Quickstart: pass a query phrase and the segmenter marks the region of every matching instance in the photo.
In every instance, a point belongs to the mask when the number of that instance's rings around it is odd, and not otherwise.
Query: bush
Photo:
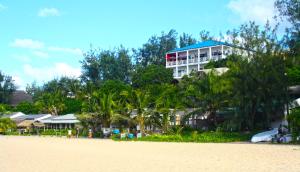
[[[68,131],[67,129],[59,130],[53,129],[49,129],[47,130],[43,131],[45,130],[40,131],[40,135],[47,136],[67,136],[68,132]]]
[[[178,134],[174,134],[164,135],[156,134],[144,137],[138,139],[134,139],[132,140],[139,141],[144,141],[165,142],[191,142],[208,143],[212,142],[213,143],[237,142],[240,141],[249,141],[252,135],[251,133],[247,134],[234,132],[220,132],[222,131],[216,132],[206,132],[198,133],[200,132],[194,130],[194,131],[190,132],[187,134],[180,135]],[[111,138],[114,140],[120,140],[119,138],[115,137]],[[127,139],[121,139],[124,140],[129,140]]]
[[[294,109],[288,117],[289,126],[293,137],[293,141],[296,141],[296,139],[300,134],[300,108],[296,108],[298,109]]]
[[[0,133],[4,133],[9,130],[15,129],[16,127],[16,125],[14,121],[13,121],[9,118],[0,118]]]

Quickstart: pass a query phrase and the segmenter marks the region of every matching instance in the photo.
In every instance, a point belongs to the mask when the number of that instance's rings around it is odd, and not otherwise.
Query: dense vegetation
[[[112,124],[120,128],[134,128],[138,124],[142,132],[151,132],[158,129],[165,133],[169,133],[171,129],[170,124],[175,118],[175,111],[191,108],[193,112],[185,113],[181,125],[186,124],[186,120],[208,114],[207,118],[203,119],[207,129],[214,130],[218,129],[223,132],[230,131],[250,131],[268,128],[273,120],[283,118],[284,107],[290,100],[287,90],[288,86],[300,84],[300,48],[299,5],[294,5],[299,1],[287,0],[277,0],[275,4],[283,18],[287,18],[291,24],[282,40],[277,37],[277,27],[271,27],[268,23],[263,27],[251,22],[242,25],[238,28],[227,32],[225,38],[216,38],[206,31],[200,31],[200,39],[193,38],[191,35],[184,33],[178,37],[178,33],[173,29],[166,33],[162,32],[159,36],[153,36],[139,48],[131,51],[121,46],[113,50],[92,49],[84,54],[84,58],[81,62],[82,68],[82,78],[70,78],[64,77],[55,79],[39,86],[35,83],[28,85],[26,91],[33,96],[34,103],[23,102],[14,109],[10,109],[4,105],[0,106],[0,111],[21,111],[27,113],[50,113],[56,115],[71,113],[76,113],[82,122],[83,127],[98,131],[102,127],[108,127]],[[212,39],[226,41],[246,52],[242,54],[238,51],[231,55],[225,60],[209,63],[205,68],[225,67],[230,69],[222,75],[218,75],[214,70],[206,74],[193,73],[188,77],[184,77],[180,82],[173,79],[172,71],[165,68],[165,53],[173,49],[193,44],[197,42]],[[9,95],[14,88],[9,77],[0,77],[0,81],[8,84],[0,84],[0,103],[7,103],[3,95]],[[168,141],[182,139],[175,136],[152,136],[153,141],[157,138]],[[204,132],[195,136],[196,141],[209,141]],[[217,141],[221,134],[217,133],[212,140]],[[300,119],[291,117],[291,121]],[[235,137],[234,133],[227,138]]]

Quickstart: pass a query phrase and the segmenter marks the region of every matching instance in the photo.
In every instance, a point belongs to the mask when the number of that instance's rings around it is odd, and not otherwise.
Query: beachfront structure
[[[75,124],[79,123],[80,122],[74,114],[66,114],[68,115],[56,116],[52,116],[46,119],[40,120],[41,123],[45,124],[45,128],[48,129],[67,129],[75,128]]]
[[[34,121],[38,121],[51,117],[51,114],[30,114],[28,115],[24,115],[13,118],[11,119],[15,122],[17,123],[15,124],[18,124],[26,120]]]
[[[9,114],[5,114],[2,116],[0,117],[5,118],[9,118],[13,120],[13,119],[23,116],[25,116],[25,114],[21,112],[16,112]]]
[[[166,68],[169,68],[173,70],[173,76],[175,79],[179,79],[183,77],[185,75],[189,75],[191,72],[204,71],[204,66],[211,61],[215,61],[219,60],[224,59],[230,54],[231,54],[233,50],[232,46],[226,43],[217,41],[209,40],[185,47],[181,48],[179,48],[169,51],[166,55]]]

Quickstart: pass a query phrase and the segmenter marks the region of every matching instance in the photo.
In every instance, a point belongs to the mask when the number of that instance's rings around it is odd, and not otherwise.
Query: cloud
[[[26,85],[25,84],[23,80],[17,75],[13,75],[15,76],[12,76],[12,78],[14,82],[14,83],[17,87],[17,89],[21,90],[25,90]]]
[[[2,4],[0,4],[0,11],[2,11],[8,8]]]
[[[57,16],[60,16],[61,15],[59,10],[55,8],[42,8],[44,9],[40,9],[38,13],[38,16],[41,17]]]
[[[33,51],[33,53],[36,57],[43,58],[48,58],[49,56],[49,54],[45,52],[41,51]]]
[[[83,54],[82,50],[79,48],[71,48],[55,46],[45,46],[45,44],[43,42],[30,39],[15,39],[12,43],[8,44],[12,47],[21,48],[33,49],[34,51],[32,52],[35,56],[43,58],[48,58],[49,56],[49,54],[47,54],[51,51],[52,52],[66,53],[75,55],[80,56],[84,55]],[[43,51],[40,50],[43,49]]]
[[[49,52],[50,51],[53,51],[67,53],[76,55],[81,56],[83,53],[81,49],[77,48],[67,48],[61,47],[52,46],[48,47]]]
[[[67,76],[68,77],[79,77],[81,74],[81,70],[82,69],[73,67],[65,63],[56,63],[52,66],[48,67],[34,67],[29,64],[25,64],[23,67],[24,73],[26,76],[31,78],[39,83],[43,82],[48,81],[57,77]]]
[[[238,15],[240,19],[244,22],[249,21],[255,21],[260,24],[265,24],[269,19],[270,23],[271,23],[275,22],[273,18],[277,13],[276,8],[275,10],[274,4],[275,0],[230,0],[230,1],[227,5],[228,8],[234,13]]]
[[[39,41],[37,41],[30,39],[15,39],[14,42],[10,43],[10,46],[15,47],[22,48],[35,49],[39,49],[44,47],[44,43]]]

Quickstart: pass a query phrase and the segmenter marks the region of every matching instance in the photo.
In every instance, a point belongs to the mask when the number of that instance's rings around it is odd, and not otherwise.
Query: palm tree
[[[98,92],[94,92],[92,95],[92,101],[94,106],[93,106],[96,113],[97,111],[99,118],[101,118],[102,123],[103,127],[108,128],[110,127],[112,120],[113,119],[115,114],[116,114],[114,110],[115,110],[116,105],[114,100],[113,99],[113,95],[110,93],[107,94]]]
[[[144,92],[140,90],[133,90],[129,91],[125,91],[121,94],[128,98],[126,99],[128,100],[126,104],[127,108],[131,110],[131,111],[135,110],[137,111],[137,115],[135,118],[136,123],[138,124],[140,128],[140,131],[143,135],[145,132],[145,123],[147,116],[148,107],[149,103],[149,94]]]
[[[159,112],[159,124],[163,132],[163,133],[167,133],[169,130],[170,123],[171,119],[175,119],[175,114],[178,109],[182,109],[184,107],[182,103],[180,98],[181,96],[181,92],[178,86],[172,85],[165,85],[164,91],[162,93],[156,101],[155,104],[155,108],[157,112],[158,114]]]

